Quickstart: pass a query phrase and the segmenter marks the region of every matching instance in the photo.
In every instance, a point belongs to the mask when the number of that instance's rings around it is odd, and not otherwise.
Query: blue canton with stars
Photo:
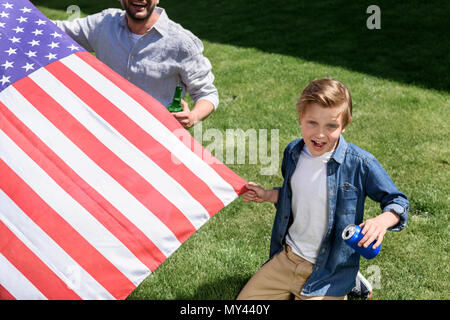
[[[0,92],[15,82],[37,70],[55,61],[70,55],[73,53],[85,50],[62,31],[51,21],[47,18],[28,0],[0,0]]]

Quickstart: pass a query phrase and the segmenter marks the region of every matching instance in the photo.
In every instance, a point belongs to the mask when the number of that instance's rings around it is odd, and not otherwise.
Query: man
[[[219,102],[218,92],[213,83],[214,79],[210,62],[202,53],[204,48],[202,42],[189,31],[169,19],[164,9],[157,7],[159,0],[119,0],[124,10],[116,9],[107,9],[99,13],[71,21],[55,21],[56,25],[70,36],[87,50],[95,52],[96,56],[103,62],[124,77],[154,97],[166,107],[171,103],[175,91],[176,85],[181,84],[183,88],[183,93],[188,92],[195,103],[191,111],[186,102],[182,99],[183,111],[172,114],[186,129],[207,117],[217,106]]]

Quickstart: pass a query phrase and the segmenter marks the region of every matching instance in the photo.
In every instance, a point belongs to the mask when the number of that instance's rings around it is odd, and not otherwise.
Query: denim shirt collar
[[[338,163],[341,164],[344,160],[348,145],[346,141],[341,134],[339,140],[338,146],[334,151],[331,157],[333,159]]]
[[[337,163],[341,164],[344,160],[346,152],[348,145],[346,141],[341,134],[339,138],[339,141],[338,146],[334,151],[330,159],[334,159]],[[292,155],[292,159],[296,164],[298,160],[301,152],[305,144],[303,139],[301,139],[296,148],[293,150]]]
[[[147,29],[147,34],[150,30],[154,29],[160,33],[163,37],[168,35],[169,20],[168,16],[166,12],[163,8],[157,7],[155,7],[156,12],[160,15],[157,21],[153,26],[153,27],[148,30]],[[122,11],[122,18],[120,21],[120,25],[125,28],[129,31],[127,20],[126,11]]]

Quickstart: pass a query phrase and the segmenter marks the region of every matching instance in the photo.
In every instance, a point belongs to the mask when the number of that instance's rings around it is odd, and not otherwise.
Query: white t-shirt
[[[131,38],[134,43],[135,45],[136,43],[143,35],[139,34],[131,33]]]
[[[286,243],[292,248],[293,252],[314,264],[323,239],[327,231],[328,225],[328,208],[327,185],[327,177],[326,175],[327,163],[333,152],[327,152],[318,157],[311,155],[305,144],[301,153],[295,170],[291,178],[293,222],[288,231],[286,238]]]

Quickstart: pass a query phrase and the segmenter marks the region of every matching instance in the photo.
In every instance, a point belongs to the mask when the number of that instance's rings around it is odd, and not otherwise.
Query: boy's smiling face
[[[323,107],[318,104],[310,103],[303,111],[301,117],[299,114],[299,123],[302,129],[302,136],[309,151],[313,156],[320,156],[327,152],[333,151],[337,147],[340,134],[344,132],[342,109],[338,107],[328,108]],[[350,123],[351,119],[347,122]]]

